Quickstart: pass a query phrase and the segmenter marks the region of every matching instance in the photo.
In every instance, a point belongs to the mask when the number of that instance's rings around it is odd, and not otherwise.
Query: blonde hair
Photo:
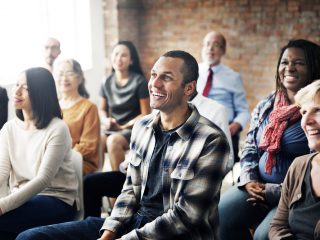
[[[295,99],[295,103],[300,107],[304,104],[315,100],[315,99],[320,92],[320,79],[314,81],[298,91],[294,98]]]

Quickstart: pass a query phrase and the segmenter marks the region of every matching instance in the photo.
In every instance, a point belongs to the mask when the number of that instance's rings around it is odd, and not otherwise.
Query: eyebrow
[[[161,73],[163,76],[163,74],[167,75],[176,76],[170,71],[166,71]],[[155,72],[156,72],[156,71],[152,69],[151,71],[152,73]]]

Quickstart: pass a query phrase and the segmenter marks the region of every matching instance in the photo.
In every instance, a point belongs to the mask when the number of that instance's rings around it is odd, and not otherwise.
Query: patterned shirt
[[[162,182],[164,213],[140,229],[136,229],[122,236],[122,239],[183,239],[212,240],[217,239],[218,221],[218,211],[217,207],[220,197],[220,187],[228,159],[229,151],[228,140],[219,128],[208,120],[200,116],[196,108],[192,104],[188,105],[192,111],[191,115],[183,125],[177,129],[175,138],[170,138],[162,164],[162,178],[158,180]],[[107,229],[116,233],[121,232],[123,226],[127,223],[135,212],[144,193],[148,176],[149,165],[156,142],[154,128],[160,120],[160,113],[147,115],[136,123],[133,129],[130,146],[130,157],[127,178],[121,193],[117,200],[111,216],[106,219],[102,229]]]

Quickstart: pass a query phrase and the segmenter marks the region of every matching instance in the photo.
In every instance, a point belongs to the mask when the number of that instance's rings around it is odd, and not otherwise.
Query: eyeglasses
[[[73,71],[69,71],[63,72],[62,71],[58,73],[57,76],[57,77],[61,77],[65,76],[66,77],[71,77],[69,78],[74,77],[76,76],[76,73]]]
[[[222,48],[222,44],[218,43],[214,43],[210,44],[209,42],[202,44],[206,47],[210,47],[211,49],[211,47],[215,49],[217,49]]]

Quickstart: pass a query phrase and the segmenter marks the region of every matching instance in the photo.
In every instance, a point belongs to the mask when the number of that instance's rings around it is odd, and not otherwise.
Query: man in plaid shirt
[[[221,184],[229,154],[229,147],[227,139],[222,130],[205,118],[200,116],[196,108],[187,101],[195,90],[198,73],[198,65],[196,61],[190,54],[183,51],[170,51],[161,56],[152,68],[149,84],[150,100],[151,108],[160,110],[143,118],[133,126],[130,148],[130,157],[126,181],[113,209],[111,216],[104,220],[97,218],[88,218],[83,221],[60,224],[29,230],[16,239],[25,239],[94,239],[100,236],[98,232],[102,233],[101,240],[127,239],[183,239],[212,240],[217,239],[218,223],[218,206]]]

